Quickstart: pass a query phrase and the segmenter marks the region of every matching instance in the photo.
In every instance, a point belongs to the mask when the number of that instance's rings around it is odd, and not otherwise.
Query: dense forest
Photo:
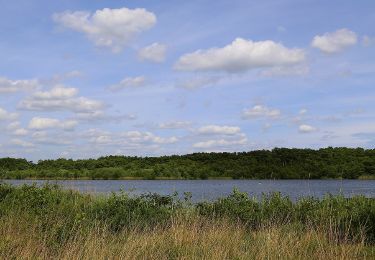
[[[76,178],[93,179],[130,179],[134,178],[153,179],[197,179],[220,178],[247,179],[306,179],[339,178],[351,179],[364,178],[375,178],[375,149],[351,148],[329,148],[316,150],[310,149],[299,149],[277,148],[270,150],[261,150],[246,152],[224,153],[200,153],[155,157],[107,156],[96,159],[87,159],[75,160],[69,159],[41,160],[36,163],[24,159],[6,158],[0,158],[0,179],[49,178],[59,178],[72,179]]]

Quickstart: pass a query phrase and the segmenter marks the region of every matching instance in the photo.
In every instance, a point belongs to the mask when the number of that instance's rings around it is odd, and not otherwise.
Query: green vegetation
[[[5,259],[23,258],[28,259],[94,259],[122,258],[129,259],[194,259],[198,258],[213,259],[292,259],[310,257],[314,259],[338,259],[371,258],[375,256],[375,199],[362,197],[347,198],[327,195],[324,199],[305,198],[295,202],[277,193],[266,195],[258,201],[236,190],[229,196],[212,202],[190,203],[188,196],[184,201],[177,200],[177,196],[162,196],[155,194],[147,194],[137,197],[130,197],[124,193],[104,197],[86,195],[71,191],[62,190],[56,186],[45,186],[41,188],[29,186],[14,187],[0,183],[0,254],[0,258]]]
[[[234,153],[197,153],[179,156],[177,155],[157,157],[143,157],[111,156],[101,157],[97,159],[73,160],[69,159],[41,160],[34,164],[24,159],[0,158],[0,178],[17,179],[31,178],[70,179],[78,178],[87,179],[194,179],[221,178],[246,179],[309,179],[336,178],[355,179],[360,178],[375,179],[375,149],[328,148],[316,150],[308,149],[298,149],[276,148],[272,150],[264,150]]]

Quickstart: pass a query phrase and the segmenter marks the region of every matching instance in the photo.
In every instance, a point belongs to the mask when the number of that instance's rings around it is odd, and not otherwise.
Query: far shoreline
[[[151,180],[164,181],[175,181],[177,180],[182,181],[187,180],[185,181],[202,180],[252,180],[256,181],[257,180],[262,181],[266,180],[267,181],[272,180],[276,181],[285,180],[309,180],[313,181],[320,180],[364,180],[362,181],[369,180],[375,180],[375,176],[367,175],[362,175],[355,179],[351,178],[340,178],[342,177],[336,178],[309,178],[311,179],[305,178],[271,178],[273,179],[267,178],[262,179],[260,178],[240,178],[238,179],[230,177],[211,177],[203,179],[199,178],[193,179],[184,178],[166,177],[145,178],[143,177],[131,177],[109,178],[91,178],[87,177],[69,178],[64,178],[58,177],[54,178],[42,177],[37,177],[15,178],[0,178],[0,182],[7,180],[11,181],[16,180],[16,181],[27,180],[49,180],[53,181],[55,180],[59,181],[72,180],[80,181],[81,180],[93,181],[97,180],[120,181],[130,181],[134,180],[137,181],[142,180],[146,180],[153,181]]]

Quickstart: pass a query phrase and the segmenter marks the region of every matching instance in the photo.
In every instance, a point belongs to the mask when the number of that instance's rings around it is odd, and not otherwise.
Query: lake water
[[[65,188],[87,193],[105,193],[118,192],[122,190],[128,192],[132,195],[136,195],[150,192],[165,195],[177,192],[182,196],[184,192],[191,192],[193,201],[211,200],[229,195],[235,187],[251,196],[259,197],[262,193],[279,192],[290,197],[294,200],[304,196],[312,196],[320,198],[328,193],[335,194],[342,194],[347,197],[355,195],[362,195],[375,198],[375,180],[58,180],[54,181],[38,180],[4,180],[4,182],[14,185],[18,185],[35,183],[42,186],[45,182],[55,183]]]

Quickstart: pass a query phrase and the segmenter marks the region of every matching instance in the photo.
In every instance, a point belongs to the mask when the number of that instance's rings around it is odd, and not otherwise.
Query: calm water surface
[[[233,188],[237,188],[241,191],[246,192],[251,196],[255,196],[259,197],[262,193],[279,192],[290,197],[294,200],[304,196],[312,196],[320,198],[328,193],[335,194],[342,194],[348,197],[359,194],[375,198],[375,180],[58,180],[54,181],[38,180],[5,180],[4,182],[17,185],[36,183],[37,185],[41,185],[47,182],[58,184],[65,188],[90,193],[105,193],[118,192],[122,190],[128,192],[132,195],[136,195],[150,192],[165,195],[177,192],[182,196],[184,192],[192,192],[192,201],[212,200],[221,197],[226,196],[232,192]]]

